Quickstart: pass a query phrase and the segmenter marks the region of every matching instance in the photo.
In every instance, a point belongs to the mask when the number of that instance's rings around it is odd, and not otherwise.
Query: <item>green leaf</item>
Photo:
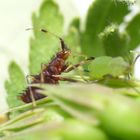
[[[55,122],[47,124],[45,122],[44,125],[39,126],[35,128],[33,128],[27,131],[24,131],[20,133],[13,135],[11,135],[3,138],[2,140],[10,140],[12,136],[13,139],[14,137],[14,140],[28,140],[26,139],[35,140],[47,140],[45,139],[52,140],[84,140],[86,139],[91,140],[95,139],[96,140],[108,140],[107,137],[103,131],[98,128],[92,126],[88,124],[77,120],[71,119],[70,119],[61,123]]]
[[[81,121],[76,120],[72,119],[65,121],[62,126],[56,133],[59,137],[60,137],[65,140],[86,140],[84,139],[91,140],[95,139],[98,140],[108,140],[107,136],[105,135],[103,131],[99,129],[88,124]],[[52,137],[55,134],[54,132],[53,134],[52,132]]]
[[[8,79],[5,83],[5,87],[7,91],[8,96],[7,97],[7,101],[10,108],[18,106],[22,104],[22,102],[19,98],[18,100],[18,97],[23,90],[24,90],[26,86],[25,77],[23,72],[20,68],[15,62],[11,62],[9,66],[9,81]]]
[[[139,29],[140,21],[140,13],[139,13],[132,19],[133,20],[129,22],[127,28],[126,26],[126,30],[130,36],[129,50],[130,49],[135,49],[137,46],[138,48],[138,46],[140,43],[140,37],[139,39],[140,35],[140,27]]]
[[[48,95],[51,98],[61,107],[67,112],[67,108],[63,108],[65,104],[66,106],[70,101],[76,104],[71,104],[71,107],[75,108],[78,111],[83,111],[80,107],[79,109],[78,106],[85,107],[91,107],[91,111],[90,109],[84,110],[85,115],[86,114],[90,115],[94,117],[96,116],[99,119],[101,128],[109,135],[118,139],[127,140],[139,140],[140,138],[140,103],[135,100],[135,99],[128,97],[123,96],[119,94],[120,90],[116,90],[95,84],[88,84],[90,85],[84,84],[78,84],[74,83],[76,84],[62,85],[56,86],[54,91],[54,87],[50,86],[46,86],[45,89],[44,93]],[[60,100],[64,103],[57,102],[59,98],[63,98],[63,100]]]
[[[104,31],[100,34],[101,40],[102,38],[104,48],[105,50],[105,54],[108,56],[116,57],[117,56],[123,56],[125,59],[129,53],[128,49],[129,39],[128,34],[124,33],[120,33],[119,31],[119,27],[116,25],[112,24],[112,25],[106,27]]]
[[[85,121],[93,125],[97,125],[99,122],[94,113],[94,112],[91,107],[92,105],[92,104],[89,100],[89,103],[86,103],[83,101],[82,100],[83,97],[78,99],[79,100],[74,100],[74,99],[76,96],[70,99],[72,100],[70,100],[68,99],[67,101],[64,99],[68,97],[61,95],[63,96],[58,96],[54,94],[53,94],[51,98],[64,110],[68,113],[74,118],[79,119],[83,121]],[[79,102],[78,101],[83,105],[77,105],[79,104],[75,103],[75,101]],[[89,112],[86,111],[88,110]],[[63,93],[63,90],[62,91]]]
[[[74,27],[79,31],[80,31],[80,21],[79,17],[75,17],[77,18],[74,18],[70,24],[69,28]]]
[[[89,64],[88,69],[90,71],[89,74],[91,78],[96,79],[100,79],[104,77],[102,76],[110,75],[114,77],[116,77],[127,74],[129,69],[129,65],[128,63],[124,61],[122,57],[118,57],[114,58],[106,56],[101,56],[103,57],[99,57],[97,58]]]
[[[103,0],[105,1],[99,0],[95,0],[89,10],[88,13],[86,21],[86,24],[85,31],[82,36],[82,52],[88,56],[98,56],[105,55],[104,49],[100,40],[98,36],[100,32],[102,32],[107,25],[111,23],[113,23],[120,24],[123,20],[125,15],[129,13],[129,7],[128,5],[129,1],[125,2],[127,1],[113,0]]]
[[[43,108],[39,108],[41,109],[36,109],[29,111],[26,112],[19,115],[2,125],[1,124],[0,131],[4,133],[6,131],[12,134],[13,133],[22,131],[30,128],[39,124],[50,122],[61,122],[63,119],[63,117],[57,113],[54,109],[47,108],[46,110]]]
[[[132,89],[134,93],[134,94],[139,95],[139,91],[138,93],[137,90],[135,88],[140,86],[139,84],[140,84],[138,81],[130,79],[121,78],[108,76],[109,77],[106,76],[105,78],[98,80],[98,83],[111,87],[116,88],[125,88],[123,87],[128,88],[128,92],[130,87],[131,89],[132,87]],[[121,92],[125,94],[125,91]],[[129,94],[130,95],[132,92],[129,93]]]
[[[41,28],[46,29],[58,35],[59,36],[61,36],[63,31],[63,18],[61,14],[60,13],[58,6],[53,1],[49,0],[45,0],[40,9],[38,14],[34,13],[32,17],[32,19],[34,30],[34,36],[31,38],[30,43],[30,57],[29,55],[30,61],[29,68],[31,73],[34,74],[35,74],[40,71],[40,67],[41,63],[48,63],[51,59],[51,57],[55,54],[58,49],[60,50],[60,44],[59,39],[49,34],[42,33],[42,32],[38,30],[43,29]]]
[[[72,27],[74,26],[70,27],[67,35],[65,38],[65,41],[71,51],[71,54],[69,58],[68,57],[68,62],[71,64],[77,64],[79,62],[80,58],[81,51],[80,44],[80,38],[78,30],[74,27]],[[79,57],[76,56],[80,55],[79,56]]]

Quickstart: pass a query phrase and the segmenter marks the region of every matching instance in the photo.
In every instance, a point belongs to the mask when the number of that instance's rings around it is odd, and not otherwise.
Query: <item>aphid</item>
[[[51,61],[48,65],[44,64],[41,65],[41,73],[37,75],[33,75],[32,78],[33,78],[31,84],[39,83],[54,84],[58,84],[60,80],[70,81],[74,81],[74,80],[67,78],[63,78],[59,75],[64,72],[68,72],[85,63],[85,62],[89,60],[93,60],[94,59],[93,57],[86,59],[86,61],[83,61],[80,63],[70,67],[69,66],[66,62],[71,53],[71,52],[68,48],[63,39],[52,33],[51,33],[44,29],[41,29],[41,31],[45,33],[49,33],[58,38],[59,38],[61,45],[61,51],[59,51],[56,55]],[[20,98],[23,102],[28,103],[32,102],[34,100],[38,100],[43,98],[47,96],[44,95],[39,93],[39,90],[41,90],[37,87],[28,87],[25,91],[24,89],[24,93],[21,94]]]

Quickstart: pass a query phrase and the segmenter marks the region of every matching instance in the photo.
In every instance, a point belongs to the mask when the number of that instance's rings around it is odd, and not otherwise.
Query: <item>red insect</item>
[[[68,78],[63,78],[59,76],[63,72],[68,72],[85,63],[85,61],[83,61],[80,63],[70,67],[69,66],[66,62],[71,53],[71,52],[66,45],[62,38],[59,37],[52,33],[50,34],[52,34],[58,38],[59,38],[61,45],[61,51],[59,51],[56,55],[47,66],[45,63],[44,65],[41,65],[41,73],[37,75],[32,75],[33,79],[31,83],[32,84],[39,83],[54,84],[58,84],[59,82],[59,80],[72,81],[76,81]],[[25,91],[24,89],[24,93],[21,94],[20,98],[23,102],[28,103],[32,102],[34,100],[38,100],[43,98],[47,96],[44,95],[39,93],[39,90],[41,90],[37,87],[28,87]],[[46,33],[49,31],[42,29],[41,30],[42,32]],[[93,60],[94,58],[92,57],[88,59],[85,60]]]

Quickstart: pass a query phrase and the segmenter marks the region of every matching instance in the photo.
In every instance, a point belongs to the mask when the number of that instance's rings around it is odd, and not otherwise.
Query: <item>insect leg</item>
[[[28,86],[29,85],[30,95],[32,102],[33,108],[36,107],[36,103],[32,90],[30,85],[29,84],[30,84],[29,77],[31,75],[27,75],[26,78]]]
[[[42,63],[41,66],[41,83],[44,83],[45,79],[44,78],[44,69],[48,68],[47,67],[47,65]]]
[[[27,77],[29,82],[29,78],[32,82],[29,83],[40,83],[40,75],[27,75],[26,78],[27,80]]]
[[[77,82],[79,81],[77,80],[75,80],[70,78],[62,77],[59,75],[52,75],[52,77],[57,78],[62,81]]]
[[[83,65],[90,61],[96,59],[93,57],[91,57],[87,59],[83,61],[82,61],[79,63],[74,65],[67,68],[64,72],[69,72],[77,68],[78,67]]]

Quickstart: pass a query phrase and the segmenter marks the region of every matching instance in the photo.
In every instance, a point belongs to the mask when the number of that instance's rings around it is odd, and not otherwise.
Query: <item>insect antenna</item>
[[[49,30],[43,29],[41,29],[42,32],[51,34],[52,35],[59,39],[61,43],[61,47],[63,51],[68,50],[69,50],[63,39],[57,35],[53,33],[48,31]]]
[[[61,43],[61,47],[62,51],[69,50],[63,39],[54,33],[51,32],[46,29],[40,28],[42,29],[38,30],[44,33],[47,33],[59,39]],[[33,28],[27,28],[26,31],[35,29]]]
[[[45,29],[40,29],[41,32],[48,33],[54,36],[60,40],[62,40],[62,38],[57,35],[56,34],[49,31]]]

